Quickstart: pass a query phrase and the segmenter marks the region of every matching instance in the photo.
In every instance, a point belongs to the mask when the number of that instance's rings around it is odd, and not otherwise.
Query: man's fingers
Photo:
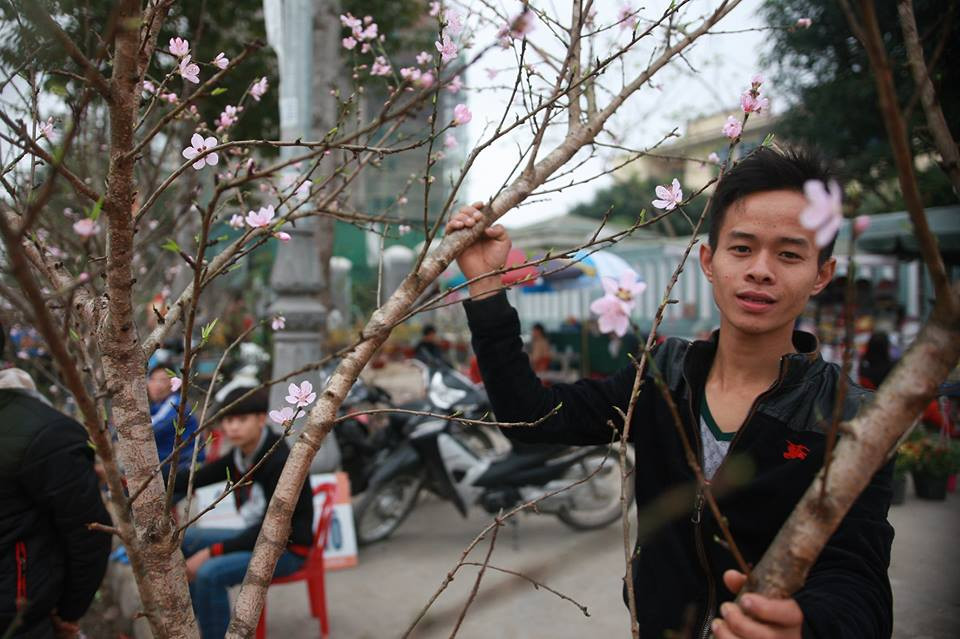
[[[722,619],[715,619],[712,623],[711,629],[715,638],[718,639],[742,639]]]
[[[472,205],[464,206],[450,219],[446,227],[447,231],[453,231],[460,230],[464,228],[472,228],[478,222],[483,220],[483,213],[477,209],[483,205],[479,202]]]
[[[721,605],[720,610],[723,619],[724,625],[727,625],[735,636],[753,639],[774,639],[775,635],[775,629],[756,620],[748,616],[737,604],[727,602]]]
[[[751,616],[762,621],[782,626],[799,626],[803,620],[802,611],[794,599],[776,599],[754,594],[748,594],[743,597],[739,605]]]
[[[746,581],[746,575],[736,570],[726,570],[723,575],[723,580],[725,585],[733,594],[737,594],[743,586]]]
[[[506,228],[499,224],[493,226],[486,229],[485,233],[488,238],[495,239],[502,239],[506,234]]]

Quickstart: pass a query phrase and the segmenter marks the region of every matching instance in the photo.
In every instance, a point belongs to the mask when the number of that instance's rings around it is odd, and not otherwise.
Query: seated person
[[[196,471],[193,484],[198,487],[228,481],[238,482],[242,476],[258,463],[273,446],[277,446],[251,476],[252,483],[234,491],[233,495],[237,508],[247,527],[241,530],[189,527],[184,537],[183,546],[194,609],[203,639],[223,639],[230,621],[229,587],[241,583],[244,577],[270,501],[289,453],[289,446],[266,425],[269,391],[262,389],[239,401],[253,387],[236,387],[227,395],[221,405],[227,408],[220,420],[225,437],[234,445],[233,450]],[[293,513],[287,549],[278,559],[275,576],[285,576],[300,570],[313,542],[313,516],[312,495],[309,482],[305,482]],[[185,493],[190,469],[181,469],[176,476],[175,491],[179,494]]]
[[[171,363],[161,358],[151,358],[148,372],[147,387],[150,411],[159,460],[164,461],[174,450],[176,439],[176,426],[180,410],[180,391],[172,392],[171,379],[168,369]],[[184,411],[185,424],[181,436],[182,441],[188,439],[197,429],[196,419],[188,407]],[[178,469],[189,467],[196,440],[180,449]],[[204,452],[202,448],[198,453],[197,461],[201,463],[204,459]],[[169,465],[165,465],[163,469],[164,478],[169,474]]]

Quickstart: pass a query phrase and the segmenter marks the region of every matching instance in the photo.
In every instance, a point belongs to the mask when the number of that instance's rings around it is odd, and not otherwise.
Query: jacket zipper
[[[703,508],[705,499],[702,488],[698,486],[694,504],[694,510],[691,519],[695,526],[695,544],[699,561],[702,569],[707,578],[708,591],[707,604],[697,637],[701,639],[707,639],[713,615],[713,610],[716,604],[716,593],[711,569],[707,559],[702,537],[702,530],[701,525]],[[699,428],[694,427],[695,439],[697,443],[698,460],[702,469],[703,461],[703,443]],[[692,426],[696,426],[694,417],[692,393],[688,393],[688,408]]]
[[[18,612],[26,605],[27,601],[26,573],[27,563],[27,556],[26,545],[22,540],[15,543],[15,554],[17,575],[16,588],[16,596],[15,605]]]
[[[716,605],[716,591],[712,574],[706,555],[702,532],[702,513],[705,500],[702,488],[698,487],[694,505],[694,513],[690,519],[695,525],[695,542],[700,562],[708,581],[708,598],[703,620],[697,638],[702,639],[708,639],[710,632],[710,625],[714,617],[714,609]],[[780,385],[784,377],[785,367],[782,359],[777,381],[767,390],[757,396],[741,426],[731,441],[724,458],[715,471],[713,477],[719,476],[722,469],[742,434],[753,417],[761,400],[777,389]],[[692,393],[688,392],[688,409],[698,445],[698,456],[702,469],[703,463],[703,445],[700,428],[695,424]],[[685,382],[689,391],[689,382]]]

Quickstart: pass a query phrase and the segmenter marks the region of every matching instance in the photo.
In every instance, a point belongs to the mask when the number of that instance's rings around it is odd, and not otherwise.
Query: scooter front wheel
[[[358,544],[363,546],[387,539],[402,523],[414,508],[424,482],[422,472],[403,472],[378,485],[370,486],[362,497],[355,511],[355,526]]]
[[[581,484],[572,488],[566,505],[557,512],[557,517],[564,523],[577,530],[589,530],[603,528],[618,520],[621,515],[621,471],[618,447],[614,445],[608,455],[599,450],[587,456],[571,467],[564,479],[572,482],[589,476],[588,480]],[[624,498],[629,505],[633,499],[634,480],[632,475],[634,460],[633,450],[629,446],[626,451],[627,480],[624,487]]]

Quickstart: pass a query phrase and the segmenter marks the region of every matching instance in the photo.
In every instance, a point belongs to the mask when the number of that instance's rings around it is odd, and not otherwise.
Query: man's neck
[[[792,339],[793,331],[790,325],[779,331],[763,334],[755,334],[745,333],[725,323],[721,323],[717,349],[708,378],[722,389],[761,387],[770,386],[778,378],[781,356],[795,352]]]

